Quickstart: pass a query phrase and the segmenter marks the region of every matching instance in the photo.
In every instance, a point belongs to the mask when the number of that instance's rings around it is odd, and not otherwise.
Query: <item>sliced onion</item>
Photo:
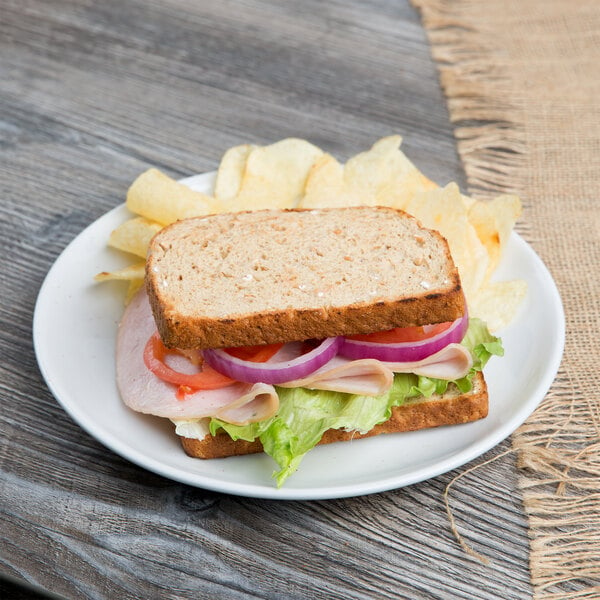
[[[367,342],[343,338],[340,345],[339,354],[354,359],[374,358],[384,362],[409,362],[421,360],[439,351],[451,343],[461,343],[468,327],[468,317],[466,314],[454,321],[450,327],[436,335],[424,340],[412,342],[384,343]]]
[[[336,337],[325,339],[315,348],[308,352],[290,360],[277,361],[275,355],[274,360],[264,363],[259,363],[243,360],[235,357],[221,349],[208,349],[203,351],[204,361],[215,370],[231,378],[241,382],[276,384],[303,378],[312,373],[328,362],[337,354],[342,338]]]

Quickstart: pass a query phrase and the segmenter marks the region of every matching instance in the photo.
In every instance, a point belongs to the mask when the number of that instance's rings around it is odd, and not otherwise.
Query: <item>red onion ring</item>
[[[424,340],[414,342],[380,343],[360,341],[343,338],[339,350],[339,354],[348,358],[356,359],[373,358],[385,362],[411,362],[421,360],[439,351],[451,343],[461,343],[468,327],[468,316],[466,314],[453,322],[449,328],[434,336]]]
[[[309,375],[328,362],[337,354],[341,341],[341,337],[325,338],[316,348],[291,360],[275,362],[258,363],[244,360],[235,357],[220,349],[208,349],[203,351],[204,360],[207,364],[220,373],[238,381],[254,383],[276,384],[303,378]]]

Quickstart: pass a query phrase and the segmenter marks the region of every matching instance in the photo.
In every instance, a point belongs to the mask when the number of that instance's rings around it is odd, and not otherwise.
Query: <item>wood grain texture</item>
[[[422,28],[408,3],[382,0],[280,2],[265,0],[66,1],[1,0],[0,202],[0,572],[68,598],[516,598],[530,597],[526,529],[512,461],[506,457],[462,479],[452,490],[452,504],[461,533],[493,563],[486,567],[466,555],[454,540],[444,511],[442,493],[455,472],[406,488],[359,498],[318,502],[276,502],[228,496],[178,484],[138,468],[115,455],[73,423],[49,393],[36,366],[30,324],[37,294],[46,272],[66,244],[96,218],[122,201],[128,184],[143,170],[153,165],[176,177],[214,169],[225,148],[243,142],[266,143],[290,136],[304,137],[343,160],[391,132],[403,134],[405,152],[435,181],[463,180],[446,112]]]

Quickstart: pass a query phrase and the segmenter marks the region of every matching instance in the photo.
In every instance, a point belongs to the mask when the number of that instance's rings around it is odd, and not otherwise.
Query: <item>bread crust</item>
[[[487,386],[482,372],[477,372],[474,377],[472,391],[462,395],[455,389],[444,395],[422,401],[410,402],[402,406],[393,408],[391,419],[374,427],[371,431],[364,433],[334,429],[325,432],[319,444],[325,444],[350,441],[385,434],[406,432],[448,425],[456,425],[475,421],[486,417],[488,413],[488,399]],[[214,436],[208,435],[201,440],[181,437],[180,440],[185,453],[192,457],[205,459],[222,458],[263,452],[263,448],[260,440],[249,442],[242,440],[233,440],[226,432],[221,432]]]
[[[146,287],[158,330],[165,345],[169,347],[200,349],[265,344],[335,336],[368,333],[402,327],[452,321],[463,315],[465,310],[465,300],[457,268],[454,264],[446,241],[436,230],[426,230],[438,240],[448,267],[445,280],[445,288],[410,296],[370,302],[359,302],[342,306],[323,305],[315,308],[289,308],[278,310],[268,310],[222,318],[207,317],[200,314],[183,316],[174,301],[166,302],[157,276],[156,257],[151,246],[146,267]],[[410,219],[415,219],[402,211],[385,207],[370,207]],[[158,236],[164,236],[174,224],[164,229]],[[300,209],[289,209],[281,212],[304,212]],[[323,209],[343,211],[347,209]]]
[[[163,305],[150,290],[149,297],[159,332],[163,341],[167,347],[202,349],[267,344],[283,342],[385,331],[393,328],[428,324],[455,320],[464,314],[464,295],[459,281],[455,281],[453,289],[443,294],[436,293],[410,298],[401,298],[392,302],[378,302],[371,304],[358,304],[341,307],[325,307],[317,309],[292,309],[258,313],[217,320],[198,316],[192,319],[182,320],[178,313],[171,308]]]

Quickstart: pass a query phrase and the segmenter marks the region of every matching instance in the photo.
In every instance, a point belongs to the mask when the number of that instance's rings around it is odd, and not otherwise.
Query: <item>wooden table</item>
[[[418,16],[406,1],[375,0],[280,2],[273,0],[165,0],[161,1],[5,0],[1,1],[1,158],[0,455],[0,574],[0,596],[33,597],[26,585],[68,598],[530,598],[527,530],[519,495],[513,458],[507,456],[462,478],[451,490],[451,505],[461,534],[492,562],[486,566],[466,554],[453,536],[443,504],[443,489],[460,470],[402,489],[356,498],[312,502],[259,500],[222,494],[179,484],[141,469],[108,450],[71,420],[49,392],[37,368],[31,333],[34,304],[45,274],[65,246],[92,221],[123,201],[128,184],[142,171],[154,165],[175,178],[214,169],[226,147],[245,142],[267,143],[291,136],[304,137],[342,160],[392,132],[404,135],[404,150],[433,180],[464,182],[445,105]],[[483,457],[489,459],[508,447],[507,441]]]

